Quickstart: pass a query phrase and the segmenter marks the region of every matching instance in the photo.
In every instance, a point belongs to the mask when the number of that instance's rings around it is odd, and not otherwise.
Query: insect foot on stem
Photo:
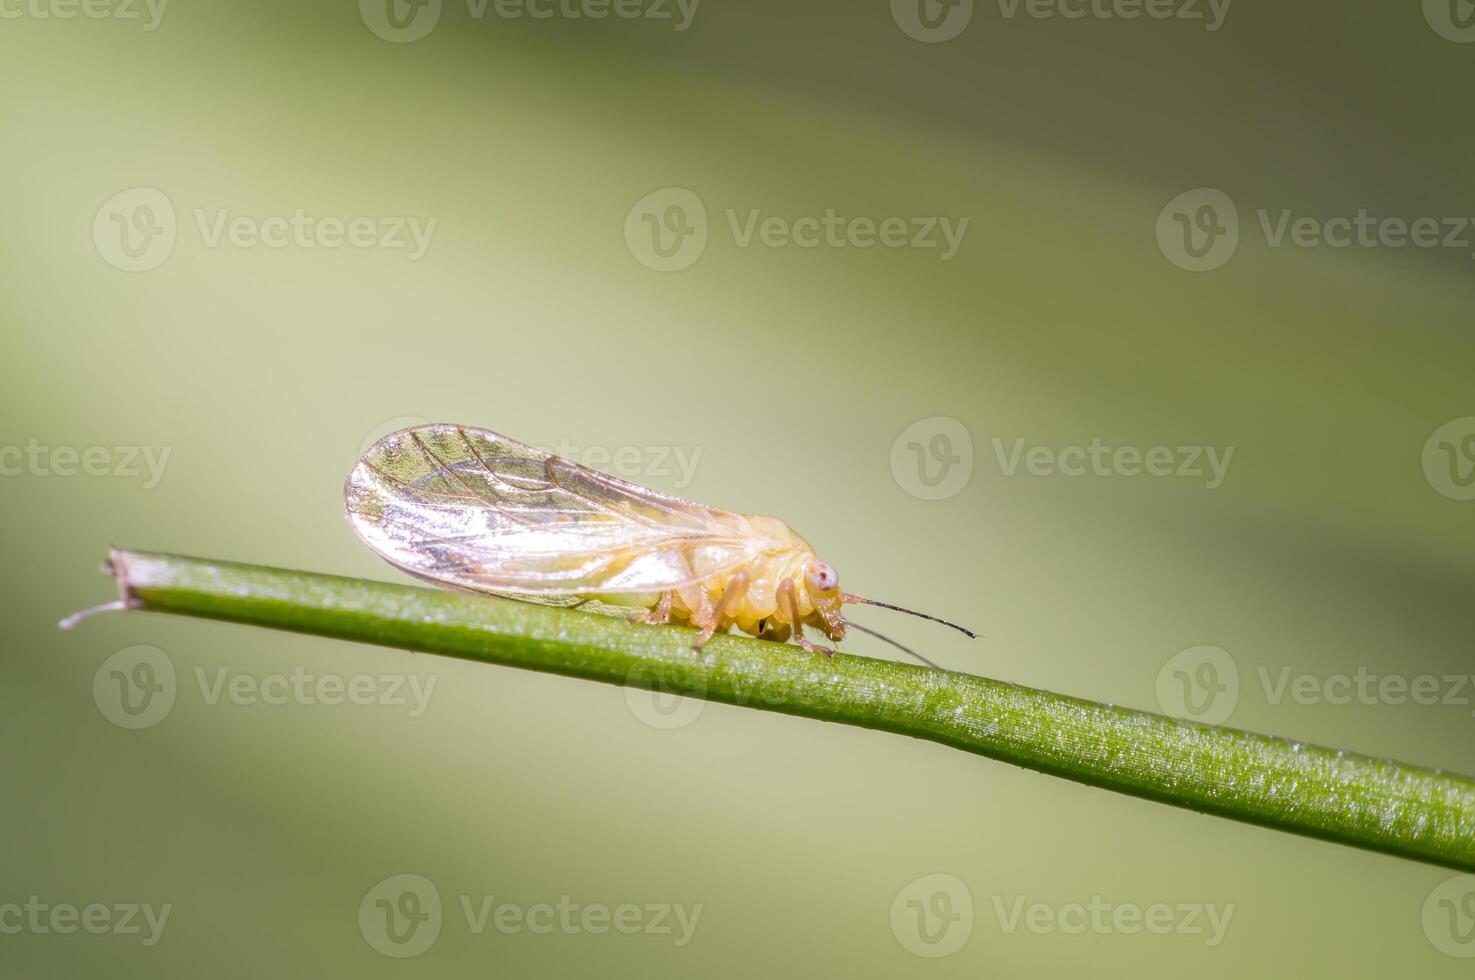
[[[665,624],[670,622],[673,598],[671,591],[662,594],[660,599],[653,608],[636,612],[629,617],[629,621],[633,624]]]
[[[820,654],[832,659],[838,651],[834,649],[818,645],[802,637],[797,637],[796,641],[806,653],[815,654]]]

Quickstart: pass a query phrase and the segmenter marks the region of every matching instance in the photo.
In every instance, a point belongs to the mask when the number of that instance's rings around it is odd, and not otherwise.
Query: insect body
[[[345,506],[354,530],[380,556],[410,574],[448,588],[568,605],[594,600],[639,611],[632,618],[643,622],[688,624],[700,629],[697,650],[715,633],[733,626],[761,638],[795,641],[806,650],[827,652],[804,638],[803,627],[813,627],[838,644],[846,635],[845,602],[886,605],[840,591],[836,569],[818,558],[810,544],[778,518],[743,515],[671,497],[539,451],[488,430],[433,423],[401,430],[378,441],[358,460],[345,485]]]

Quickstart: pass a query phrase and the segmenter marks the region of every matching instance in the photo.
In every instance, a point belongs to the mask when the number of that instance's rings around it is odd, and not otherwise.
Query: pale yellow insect
[[[488,430],[445,424],[431,424],[400,430],[376,442],[357,462],[345,484],[345,507],[354,531],[382,558],[412,575],[447,588],[570,606],[590,601],[639,610],[633,617],[641,622],[686,624],[699,628],[698,651],[714,633],[734,626],[755,636],[781,641],[791,639],[809,652],[833,653],[806,640],[802,628],[813,627],[838,644],[847,634],[843,603],[865,603],[930,617],[840,591],[836,569],[817,558],[812,545],[777,518],[743,515],[671,497],[537,450]]]

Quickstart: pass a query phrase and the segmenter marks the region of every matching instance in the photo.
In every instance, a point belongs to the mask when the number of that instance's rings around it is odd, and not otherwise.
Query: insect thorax
[[[758,553],[744,570],[749,580],[747,593],[735,616],[739,628],[752,633],[757,622],[774,617],[779,611],[777,594],[780,584],[786,580],[793,582],[799,617],[807,616],[813,609],[804,586],[804,571],[815,556],[810,544],[780,519],[766,516],[750,516],[745,518],[749,524]]]

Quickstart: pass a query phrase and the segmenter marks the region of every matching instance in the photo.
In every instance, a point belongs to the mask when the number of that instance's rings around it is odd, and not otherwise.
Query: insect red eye
[[[833,591],[838,585],[838,575],[833,567],[827,563],[818,561],[810,564],[806,573],[807,582],[812,589],[821,592]]]

